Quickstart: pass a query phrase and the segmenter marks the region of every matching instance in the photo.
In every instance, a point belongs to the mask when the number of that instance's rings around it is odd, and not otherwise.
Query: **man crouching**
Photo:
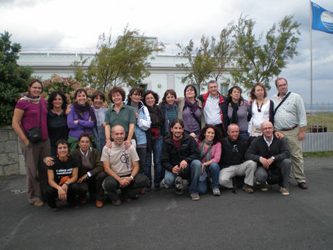
[[[117,125],[112,128],[112,135],[113,140],[111,149],[105,146],[102,153],[101,160],[103,162],[104,170],[107,176],[104,180],[102,185],[112,201],[113,205],[121,205],[121,199],[117,192],[117,189],[121,188],[122,200],[126,202],[130,202],[148,183],[148,178],[144,175],[139,173],[139,159],[135,147],[131,146],[127,150],[124,144],[125,135],[125,131],[123,127],[119,125]]]

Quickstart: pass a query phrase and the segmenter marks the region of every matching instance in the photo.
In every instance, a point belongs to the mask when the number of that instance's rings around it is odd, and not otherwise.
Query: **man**
[[[288,84],[286,78],[278,78],[275,83],[278,93],[271,98],[274,103],[275,110],[274,123],[275,128],[284,135],[289,145],[291,154],[291,159],[295,177],[299,187],[302,189],[307,189],[306,179],[304,171],[304,165],[302,149],[302,142],[305,138],[305,131],[307,123],[305,107],[302,98],[298,94],[294,93],[288,92]]]
[[[139,173],[139,158],[136,152],[135,145],[131,145],[127,150],[124,143],[125,135],[125,129],[120,125],[116,125],[112,129],[112,133],[111,135],[113,139],[112,148],[104,147],[102,152],[101,161],[103,162],[104,170],[107,176],[104,180],[102,185],[104,189],[110,197],[114,205],[121,205],[121,200],[117,192],[117,189],[121,189],[122,198],[125,202],[129,202],[138,195],[140,191],[148,184],[148,178],[143,174]]]
[[[190,179],[189,193],[192,200],[196,201],[200,199],[199,192],[199,178],[202,168],[202,163],[197,159],[200,159],[200,153],[196,142],[193,137],[190,136],[186,133],[184,133],[184,122],[180,119],[174,119],[170,126],[170,136],[164,140],[162,155],[162,167],[166,170],[164,180],[166,185],[170,187],[174,186],[177,194],[183,194],[183,179]]]
[[[201,99],[204,110],[206,124],[210,124],[215,126],[217,129],[222,135],[224,137],[226,136],[227,116],[227,105],[226,98],[219,93],[218,90],[218,86],[217,81],[213,80],[212,80],[208,82],[208,92],[205,94],[198,96],[200,101]]]
[[[228,188],[233,188],[232,178],[236,176],[245,176],[244,183],[245,183],[242,188],[246,193],[250,194],[254,192],[253,188],[254,180],[254,174],[256,170],[257,166],[256,162],[251,160],[245,161],[245,153],[248,148],[249,143],[247,138],[243,138],[239,136],[239,126],[236,124],[229,124],[227,132],[228,136],[222,140],[222,170],[220,171],[219,180],[220,185],[224,186]]]
[[[260,165],[257,169],[255,174],[256,176],[256,181],[260,183],[262,191],[268,191],[267,179],[270,184],[275,184],[275,182],[278,182],[280,186],[279,192],[283,195],[289,195],[289,177],[291,165],[290,157],[290,153],[288,144],[284,138],[280,139],[274,136],[273,132],[274,128],[271,122],[266,121],[261,124],[262,135],[254,139],[245,155],[245,158],[259,163]]]

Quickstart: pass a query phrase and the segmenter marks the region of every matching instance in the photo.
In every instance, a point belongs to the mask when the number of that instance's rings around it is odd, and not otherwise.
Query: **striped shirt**
[[[292,92],[289,96],[278,109],[274,117],[274,125],[277,130],[290,129],[297,125],[301,127],[306,127],[307,123],[306,113],[303,101],[300,95]],[[276,93],[271,99],[274,103],[274,107],[277,107],[282,100]]]

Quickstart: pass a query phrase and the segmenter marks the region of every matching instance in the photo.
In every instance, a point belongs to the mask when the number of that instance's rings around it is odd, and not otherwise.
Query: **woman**
[[[154,159],[154,190],[160,190],[160,181],[164,178],[164,174],[162,171],[161,161],[161,157],[163,142],[163,137],[162,133],[163,129],[163,116],[161,110],[157,104],[159,100],[158,94],[150,90],[148,90],[143,97],[144,103],[147,107],[149,111],[151,119],[151,126],[147,133],[147,152],[145,170],[145,175],[148,177],[149,181],[146,191],[150,191],[152,186],[152,180],[151,165],[152,161],[151,158],[152,152]]]
[[[89,133],[82,133],[79,137],[78,144],[79,148],[75,150],[71,153],[73,157],[75,157],[79,164],[79,177],[77,181],[78,185],[78,189],[79,199],[80,204],[85,204],[87,201],[87,193],[89,190],[90,197],[96,197],[95,203],[96,207],[100,208],[104,206],[102,199],[102,182],[103,180],[100,173],[103,171],[103,164],[100,160],[100,154],[98,150],[91,147],[92,139]]]
[[[162,132],[163,136],[165,136],[169,134],[170,129],[170,125],[173,120],[178,118],[178,106],[176,101],[177,99],[177,95],[175,91],[171,89],[165,91],[162,101],[160,104],[161,112],[162,110],[163,120],[163,125]]]
[[[50,154],[50,142],[47,129],[47,108],[46,101],[40,96],[43,91],[43,84],[37,79],[32,79],[28,86],[28,94],[19,100],[15,107],[12,123],[13,128],[20,140],[20,145],[24,156],[26,165],[26,180],[28,199],[29,203],[39,207],[44,206],[43,199],[43,194],[45,195],[47,183],[47,176],[45,167],[44,167],[42,159]],[[36,129],[40,131],[38,141],[34,139],[30,132]],[[29,138],[29,132],[31,136]]]
[[[105,129],[106,143],[107,147],[111,148],[111,137],[110,139],[111,132],[111,128],[116,125],[121,125],[125,130],[126,135],[125,136],[125,146],[128,150],[131,144],[131,139],[133,138],[135,129],[136,119],[135,113],[133,108],[123,103],[125,99],[125,91],[121,87],[115,86],[110,91],[108,95],[113,105],[106,113],[105,119],[106,125]]]
[[[200,157],[202,164],[202,173],[199,180],[199,189],[200,193],[206,193],[207,191],[208,178],[212,178],[212,191],[214,196],[220,196],[219,183],[219,178],[220,168],[219,163],[222,151],[222,148],[220,140],[218,131],[216,129],[213,125],[206,125],[201,131],[199,137],[197,141],[200,152]]]
[[[56,200],[57,198],[62,201],[67,201],[72,208],[77,208],[75,198],[78,193],[78,184],[76,183],[78,176],[78,164],[75,158],[69,154],[69,149],[68,145],[66,141],[61,139],[56,143],[57,151],[57,156],[53,158],[54,162],[52,166],[47,166],[48,183],[49,185],[47,189],[47,201],[50,208],[54,211],[60,211],[56,204]]]
[[[71,144],[70,151],[76,150],[79,136],[84,132],[88,132],[91,135],[93,135],[93,129],[96,125],[97,122],[94,110],[90,106],[88,103],[88,97],[86,89],[78,89],[74,94],[74,104],[70,106],[70,110],[67,117],[67,123],[70,130],[69,133],[68,142]]]
[[[96,142],[97,150],[98,148],[101,153],[105,144],[105,127],[106,125],[105,120],[105,116],[108,109],[103,107],[103,105],[105,101],[105,96],[103,92],[97,90],[93,93],[92,97],[92,101],[93,103],[92,107],[94,110],[97,122],[97,126],[95,131],[94,129],[94,134]]]
[[[228,125],[233,123],[238,125],[240,130],[239,132],[241,136],[248,136],[248,112],[250,111],[250,107],[246,101],[245,101],[241,95],[242,94],[242,90],[241,88],[237,86],[233,86],[233,87],[229,89],[227,96],[228,110],[227,108],[228,120]]]
[[[185,127],[185,131],[193,137],[196,138],[200,133],[200,129],[205,126],[205,118],[202,107],[202,102],[197,98],[197,92],[195,86],[190,84],[185,87],[184,92],[184,98],[180,97],[177,102],[178,104],[178,118],[183,120]]]
[[[51,148],[51,155],[56,155],[56,142],[61,139],[68,140],[68,134],[69,130],[67,124],[67,116],[66,112],[67,106],[67,100],[65,96],[62,92],[58,91],[53,91],[50,95],[48,99],[48,113],[47,117],[48,133],[50,138]]]
[[[130,91],[128,95],[127,105],[131,106],[134,110],[136,119],[135,130],[136,145],[136,150],[140,159],[140,173],[144,173],[145,164],[146,160],[147,144],[147,139],[145,131],[149,129],[151,125],[151,120],[149,112],[147,108],[141,100],[143,93],[143,89],[134,87]]]
[[[251,118],[249,124],[248,132],[250,133],[251,137],[255,137],[261,135],[261,123],[264,121],[269,121],[273,123],[274,125],[274,103],[270,100],[267,97],[267,93],[264,85],[260,83],[256,83],[252,88],[250,92],[250,96],[253,101],[250,107],[250,116]]]

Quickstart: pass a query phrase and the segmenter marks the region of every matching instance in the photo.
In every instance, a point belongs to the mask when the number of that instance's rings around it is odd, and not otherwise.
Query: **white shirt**
[[[217,125],[222,123],[221,118],[221,110],[219,106],[219,101],[220,99],[218,94],[216,97],[213,97],[209,94],[205,104],[204,111],[206,123],[207,124]]]

